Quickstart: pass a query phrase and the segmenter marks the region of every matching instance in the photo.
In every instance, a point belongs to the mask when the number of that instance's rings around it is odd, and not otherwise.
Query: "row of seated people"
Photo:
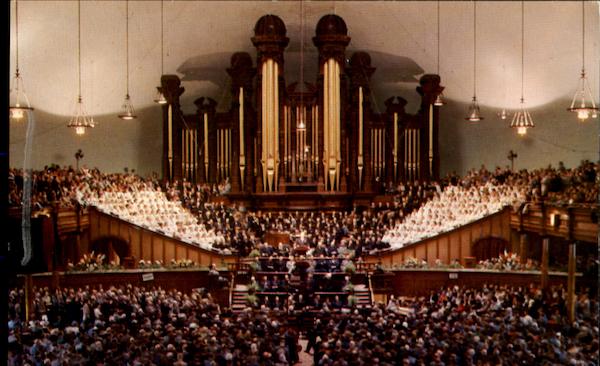
[[[347,248],[361,254],[402,246],[459,226],[498,210],[505,205],[519,203],[539,196],[550,198],[581,186],[585,197],[597,192],[596,180],[598,164],[584,161],[580,167],[570,170],[563,167],[542,169],[531,171],[513,171],[497,168],[493,173],[484,168],[471,171],[461,179],[453,175],[437,183],[412,183],[399,186],[393,203],[374,205],[370,210],[332,213],[273,213],[249,212],[240,207],[227,207],[222,204],[207,203],[208,187],[193,186],[188,182],[183,182],[181,192],[176,184],[162,186],[155,177],[144,179],[134,174],[103,174],[96,170],[82,169],[78,171],[53,167],[33,174],[35,180],[33,198],[42,193],[46,198],[39,205],[52,201],[100,205],[105,210],[138,224],[176,238],[227,254],[249,255],[262,241],[268,231],[290,232],[290,247],[305,246],[318,252],[321,245]],[[18,204],[22,193],[23,173],[12,169],[9,178],[11,204]],[[197,196],[199,191],[203,197],[198,206],[190,203],[189,194]],[[274,249],[280,255],[290,254],[284,245]]]
[[[389,191],[406,215],[435,191],[439,191],[446,185],[456,185],[469,186],[473,184],[479,185],[491,181],[499,183],[515,184],[526,187],[526,194],[529,199],[546,199],[546,201],[564,204],[583,203],[597,204],[598,188],[596,181],[600,168],[600,164],[583,159],[578,167],[567,169],[561,161],[557,167],[549,166],[541,169],[513,171],[497,167],[493,172],[484,168],[471,170],[462,178],[453,172],[437,183],[426,184],[417,182],[400,184]],[[72,166],[62,167],[53,164],[41,170],[30,172],[33,184],[32,203],[37,209],[52,205],[57,202],[63,207],[73,207],[74,195],[79,182],[90,174],[92,180],[101,185],[107,179],[118,184],[126,176],[135,176],[135,170],[125,169],[125,173],[102,173],[97,169],[82,168],[77,172]],[[170,199],[178,199],[183,201],[186,208],[204,209],[204,205],[214,196],[227,193],[231,185],[227,182],[216,184],[193,184],[187,180],[182,182],[166,183],[163,188]],[[9,183],[8,201],[10,206],[21,206],[23,187],[25,178],[22,170],[11,168],[8,175]],[[158,181],[158,175],[154,172],[145,180]]]
[[[251,306],[257,308],[285,312],[290,316],[294,316],[302,319],[311,317],[310,313],[321,312],[326,313],[346,311],[350,308],[353,300],[349,300],[351,295],[345,293],[315,294],[311,296],[306,296],[300,293],[288,295],[289,294],[257,293],[257,302]]]
[[[351,284],[351,276],[341,273],[337,274],[327,273],[317,274],[309,273],[305,276],[270,274],[263,274],[258,280],[253,275],[248,286],[258,292],[266,292],[311,293],[319,291],[346,291],[348,285]],[[299,285],[295,286],[292,282],[295,282]]]
[[[322,272],[320,273],[342,272],[349,270],[348,266],[353,266],[352,271],[356,269],[354,262],[351,260],[350,255],[334,257],[328,257],[322,254],[320,256],[314,257],[310,255],[305,256],[273,257],[259,257],[256,262],[257,266],[256,270],[267,272],[303,273]]]
[[[533,285],[526,287],[515,287],[508,285],[484,285],[478,288],[448,287],[419,298],[391,298],[388,304],[377,304],[371,308],[354,308],[347,312],[319,310],[312,327],[307,327],[307,352],[313,352],[314,365],[498,365],[502,364],[551,365],[598,365],[599,358],[598,303],[596,297],[583,292],[577,295],[574,322],[567,321],[566,289],[557,286],[545,291]],[[25,295],[23,290],[10,290],[8,298],[8,350],[7,365],[87,365],[91,364],[170,365],[293,365],[298,359],[298,331],[287,324],[287,312],[270,310],[265,307],[236,314],[218,306],[207,293],[184,293],[153,288],[123,286],[116,288],[34,289],[34,299],[47,307],[36,306],[31,321],[24,322]],[[58,309],[54,316],[49,314],[48,308]]]
[[[47,288],[34,290],[34,312],[31,321],[25,322],[25,295],[23,290],[12,289],[9,293],[8,312],[8,351],[7,364],[12,366],[31,365],[96,365],[100,364],[176,366],[191,365],[294,365],[298,360],[298,332],[287,325],[286,318],[268,312],[252,311],[234,315],[227,308],[221,308],[207,292],[183,293],[154,287],[142,288],[129,285],[109,288],[68,288],[51,291]]]
[[[386,365],[551,365],[596,365],[599,360],[598,304],[596,298],[582,292],[578,297],[576,308],[576,320],[572,323],[567,320],[565,289],[556,287],[544,293],[534,285],[526,288],[507,285],[493,285],[480,288],[466,288],[452,287],[433,292],[428,296],[416,298],[391,298],[387,306],[379,303],[370,309],[357,309],[349,313],[338,312],[324,313],[315,318],[313,326],[308,331],[307,352],[313,351],[314,365],[337,365],[342,360],[350,360],[349,365],[377,364]]]
[[[521,188],[511,185],[496,185],[488,182],[483,185],[473,185],[468,188],[457,186],[449,186],[441,194],[437,194],[434,198],[423,205],[421,209],[412,213],[385,234],[383,241],[390,243],[392,249],[399,248],[411,243],[445,232],[479,219],[501,210],[506,206],[510,205],[517,206],[525,200]]]

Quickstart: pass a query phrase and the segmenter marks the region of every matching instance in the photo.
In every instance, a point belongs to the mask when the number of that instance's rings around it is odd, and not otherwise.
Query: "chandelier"
[[[479,106],[477,101],[476,94],[476,53],[477,55],[476,48],[476,27],[477,21],[476,14],[476,1],[473,1],[474,7],[474,23],[473,28],[474,32],[473,41],[473,60],[474,88],[473,86],[474,91],[472,101],[469,107],[467,116],[465,119],[471,122],[476,122],[480,121],[484,119],[481,115]]]
[[[161,0],[161,77],[164,73],[164,19],[164,4],[163,0]],[[167,104],[167,101],[162,91],[162,87],[157,87],[157,92],[155,97],[154,102],[158,104]]]
[[[129,49],[128,45],[129,33],[129,13],[128,0],[126,2],[126,95],[122,107],[122,113],[117,116],[124,120],[131,120],[137,118],[129,93]]]
[[[577,90],[573,97],[571,106],[566,110],[577,113],[577,118],[583,122],[591,116],[592,118],[596,118],[598,113],[598,109],[595,104],[593,96],[586,77],[585,66],[585,1],[582,1],[582,68]]]
[[[522,33],[521,46],[521,58],[522,64],[521,71],[521,91],[520,108],[514,115],[510,125],[511,128],[516,128],[518,136],[523,136],[527,134],[527,129],[535,127],[535,126],[530,113],[525,107],[524,100],[524,3],[525,2],[521,1],[521,10],[522,16],[521,29]]]
[[[14,88],[9,92],[14,100],[14,104],[10,104],[9,109],[9,117],[18,120],[20,120],[24,118],[26,111],[32,111],[33,109],[30,104],[24,88],[23,80],[20,73],[19,64],[19,42],[18,24],[19,26],[18,18],[18,0],[15,0],[15,29],[16,63],[16,69],[12,84]]]
[[[437,73],[439,76],[440,70],[440,16],[440,1],[438,0],[437,3]],[[435,100],[433,103],[434,106],[442,106],[446,104],[443,98],[443,92],[441,91],[437,95]]]
[[[81,14],[80,9],[81,1],[78,0],[78,97],[74,113],[67,126],[71,128],[74,128],[77,135],[82,135],[86,133],[87,128],[93,128],[95,125],[93,118],[87,115],[83,103],[81,93]]]

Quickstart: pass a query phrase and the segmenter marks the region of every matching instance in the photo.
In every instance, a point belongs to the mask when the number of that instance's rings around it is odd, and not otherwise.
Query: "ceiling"
[[[256,52],[250,41],[256,19],[265,14],[276,14],[286,23],[290,43],[284,54],[287,83],[300,80],[301,73],[306,81],[313,81],[316,73],[316,50],[312,42],[315,26],[321,16],[333,12],[346,20],[351,40],[346,57],[358,50],[370,52],[376,71],[371,81],[378,107],[390,95],[402,95],[414,104],[416,81],[422,73],[437,73],[436,1],[369,2],[295,1],[166,1],[164,5],[164,73],[177,73],[185,81],[184,109],[193,110],[192,100],[199,96],[210,96],[217,100],[221,109],[228,108],[228,78],[225,70],[232,52],[247,51],[255,58]],[[59,115],[68,115],[72,112],[77,85],[77,1],[20,1],[20,66],[31,102],[38,108]],[[581,66],[581,2],[537,2],[525,2],[525,99],[531,107],[540,106],[569,95],[574,91]],[[118,113],[125,91],[125,1],[83,1],[81,5],[82,29],[82,77],[84,101],[91,114]],[[521,82],[521,2],[487,1],[477,3],[477,94],[482,106],[515,108],[519,102]],[[439,70],[447,99],[468,103],[473,94],[473,2],[440,2]],[[130,92],[134,105],[139,108],[150,105],[161,72],[160,1],[131,1],[129,5],[130,23]],[[594,95],[598,96],[599,17],[598,2],[587,2],[585,6],[586,18],[586,62]],[[11,48],[11,71],[14,70],[14,36]]]
[[[525,1],[524,97],[537,125],[525,138],[518,138],[496,114],[504,107],[510,110],[518,107],[521,94],[521,2],[501,1],[477,1],[477,95],[485,121],[478,124],[465,123],[464,117],[474,91],[473,54],[473,1],[441,1],[440,6],[439,72],[448,104],[440,110],[440,140],[442,172],[463,172],[474,167],[504,165],[509,148],[518,153],[517,167],[534,168],[563,161],[568,166],[575,166],[582,159],[598,159],[597,123],[577,123],[572,113],[566,111],[577,86],[582,60],[582,2],[554,1]],[[122,171],[124,165],[142,172],[159,171],[162,151],[160,107],[153,102],[161,71],[160,1],[129,1],[130,95],[138,114],[136,121],[123,121],[117,118],[126,90],[125,1],[89,0],[81,1],[82,75],[82,93],[85,106],[96,122],[96,128],[84,136],[77,136],[65,127],[75,105],[77,94],[77,1],[19,0],[19,64],[29,98],[36,111],[31,162],[37,168],[50,163],[74,164],[73,155],[80,148],[86,153],[86,164],[107,171]],[[345,19],[351,40],[346,55],[349,59],[354,51],[369,51],[376,70],[371,80],[375,110],[383,111],[383,101],[392,96],[401,96],[408,100],[407,110],[414,113],[418,107],[417,80],[423,73],[437,73],[437,1],[395,1],[178,1],[164,0],[164,74],[179,74],[187,91],[182,95],[182,109],[189,114],[195,112],[194,100],[202,95],[218,100],[220,111],[229,108],[229,80],[225,71],[234,52],[245,51],[256,57],[256,50],[250,41],[255,23],[264,14],[276,14],[285,22],[290,43],[284,55],[286,82],[315,81],[317,56],[312,40],[318,20],[325,14],[335,13]],[[586,33],[586,66],[593,94],[598,98],[600,59],[599,1],[586,1],[585,5]],[[24,165],[28,125],[10,121],[10,165],[19,167]],[[14,74],[15,44],[13,16],[10,72]],[[10,5],[14,16],[14,0]]]

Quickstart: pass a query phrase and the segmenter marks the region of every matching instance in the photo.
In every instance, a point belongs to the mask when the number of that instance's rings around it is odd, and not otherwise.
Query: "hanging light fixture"
[[[23,80],[20,73],[19,64],[19,43],[18,22],[19,18],[18,9],[18,0],[15,0],[15,28],[16,64],[16,68],[15,75],[13,79],[13,88],[10,93],[15,102],[9,106],[9,112],[10,118],[20,120],[24,118],[26,111],[32,111],[33,109],[30,104],[24,89]]]
[[[481,115],[479,106],[477,101],[476,94],[476,53],[477,55],[476,48],[476,26],[477,22],[476,13],[476,1],[473,1],[474,7],[474,25],[473,27],[474,31],[474,35],[473,39],[474,43],[473,60],[474,85],[474,92],[472,101],[469,107],[467,116],[465,119],[471,122],[476,122],[480,121],[484,119]]]
[[[583,122],[591,116],[592,118],[596,118],[598,113],[598,109],[595,104],[593,95],[592,95],[591,90],[587,81],[585,69],[585,1],[582,0],[582,68],[577,90],[573,98],[570,107],[566,110],[577,113],[577,118]]]
[[[505,66],[503,63],[503,74],[504,84],[503,103],[506,104],[506,73]],[[508,118],[508,114],[505,107],[503,107],[501,112],[497,113],[498,117],[502,120],[506,120]]]
[[[301,29],[301,37],[300,41],[301,45],[300,50],[300,80],[299,84],[300,98],[300,107],[298,109],[300,115],[296,117],[298,121],[297,130],[300,131],[305,131],[306,129],[305,117],[303,111],[304,106],[303,102],[304,90],[304,5],[304,1],[302,0],[300,2],[300,15],[301,19],[300,23]]]
[[[123,112],[117,116],[124,120],[131,120],[137,118],[135,111],[130,98],[129,91],[129,49],[128,45],[129,31],[129,13],[128,0],[126,2],[126,95],[122,107]]]
[[[78,3],[78,96],[74,113],[67,126],[71,128],[74,128],[77,135],[82,135],[86,133],[87,128],[93,128],[95,125],[93,118],[86,113],[83,103],[81,93],[81,14],[80,9],[81,1],[79,0]]]
[[[440,1],[438,0],[437,3],[437,73],[439,76],[440,70],[440,16]],[[443,92],[440,92],[437,96],[433,104],[435,106],[442,106],[446,104],[443,98]]]
[[[164,73],[164,19],[164,4],[163,0],[161,0],[161,77]],[[162,91],[162,87],[157,87],[157,92],[155,97],[154,102],[158,104],[167,104],[167,101]]]
[[[517,130],[518,135],[522,136],[526,135],[528,128],[533,128],[535,126],[530,113],[525,107],[524,100],[524,3],[525,2],[521,1],[521,7],[522,23],[521,21],[522,38],[521,57],[522,65],[521,82],[522,80],[521,90],[520,109],[515,113],[511,122],[510,127],[518,129]]]

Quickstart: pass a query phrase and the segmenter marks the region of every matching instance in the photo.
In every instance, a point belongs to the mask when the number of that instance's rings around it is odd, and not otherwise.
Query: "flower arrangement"
[[[351,293],[354,293],[354,285],[350,282],[343,287],[343,291]]]
[[[257,297],[255,294],[249,294],[247,295],[246,296],[246,301],[248,304],[249,305],[253,307],[257,306],[258,302],[258,298]]]
[[[95,254],[93,250],[90,254],[84,254],[82,258],[75,264],[68,262],[67,267],[67,271],[77,271],[90,272],[102,270],[112,270],[121,269],[123,268],[114,261],[108,263],[104,263],[106,255],[101,253]]]
[[[349,295],[348,298],[348,306],[351,308],[355,307],[358,301],[356,296],[352,295]]]
[[[419,260],[413,257],[407,257],[401,267],[402,268],[428,268],[428,263],[424,260]]]
[[[190,259],[177,259],[179,260],[172,259],[167,267],[172,269],[179,268],[194,268],[199,267],[199,264],[195,262]]]
[[[342,269],[343,271],[344,272],[348,274],[354,274],[356,271],[356,267],[352,260],[348,260],[345,264]]]
[[[534,260],[528,259],[526,263],[522,263],[520,257],[515,253],[508,252],[505,250],[499,257],[483,260],[478,262],[477,268],[482,269],[494,270],[509,271],[524,271],[535,270],[539,269],[539,265]]]
[[[259,291],[261,290],[261,289],[260,285],[255,281],[257,280],[252,279],[250,283],[247,285],[248,293],[250,294],[254,294]]]
[[[163,263],[159,260],[155,260],[154,262],[150,260],[145,260],[141,259],[138,263],[138,268],[143,269],[154,269],[163,268]]]

